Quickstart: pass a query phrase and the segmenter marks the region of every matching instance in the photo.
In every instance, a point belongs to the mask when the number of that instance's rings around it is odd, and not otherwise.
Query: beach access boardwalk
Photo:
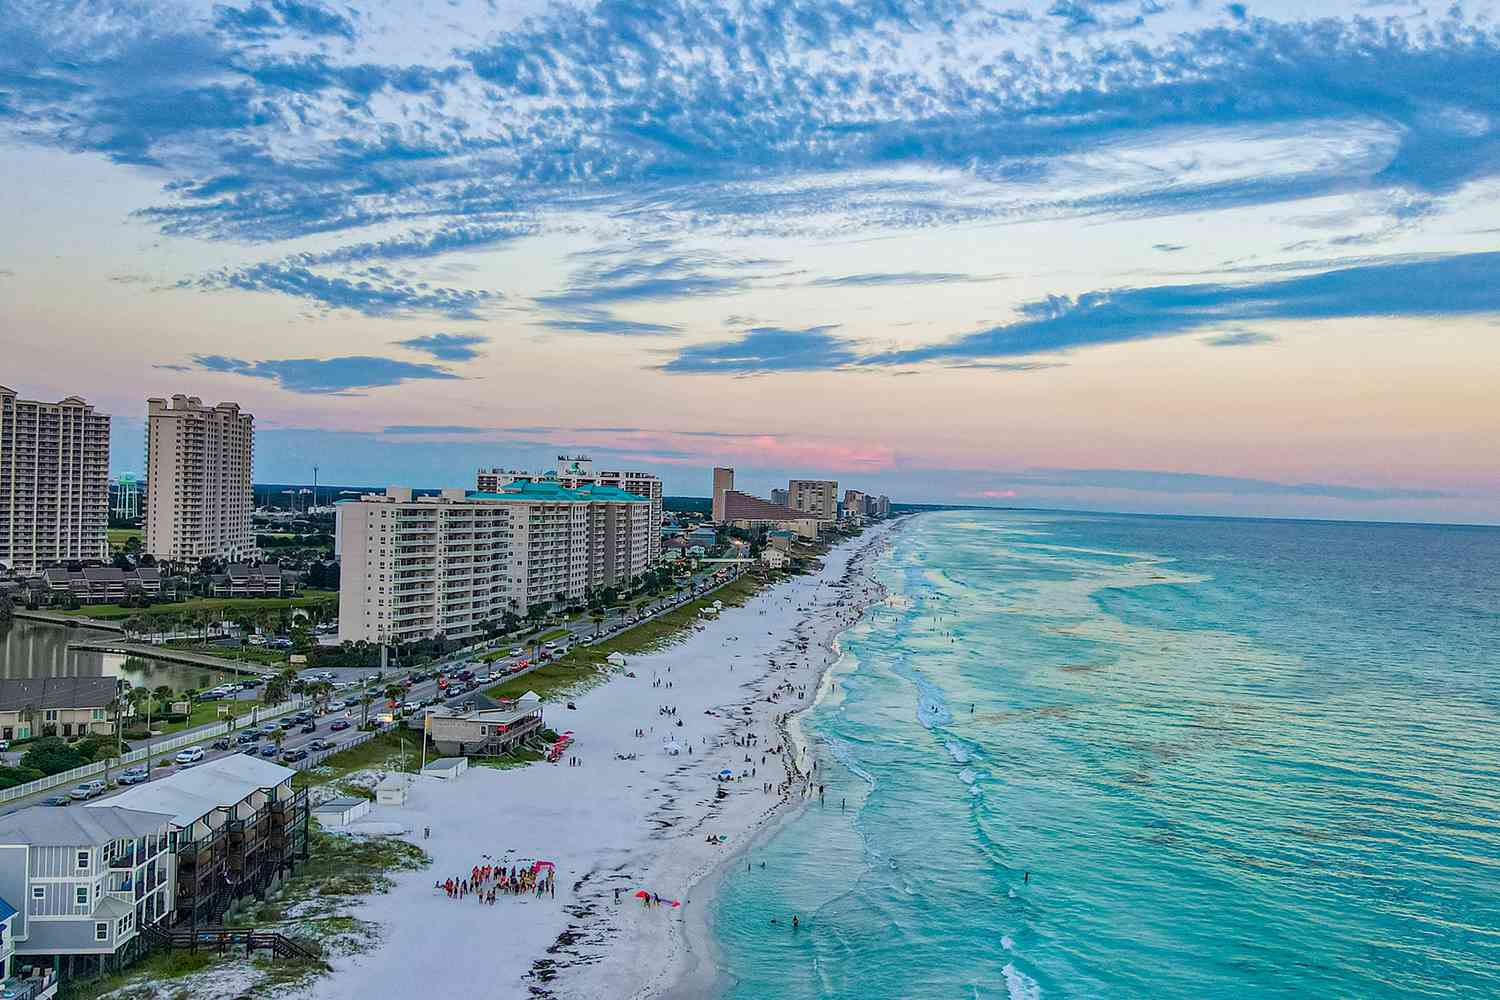
[[[235,672],[265,677],[275,676],[278,671],[274,668],[260,664],[223,658],[199,652],[121,639],[93,639],[68,642],[68,649],[73,650],[108,653],[145,658],[223,671]]]

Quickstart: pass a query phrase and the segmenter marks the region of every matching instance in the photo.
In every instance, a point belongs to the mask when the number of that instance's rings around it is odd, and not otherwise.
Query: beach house
[[[55,964],[70,974],[91,974],[120,968],[143,952],[142,929],[167,921],[173,911],[175,866],[170,851],[170,815],[106,804],[88,808],[31,807],[0,817],[0,896],[17,910],[6,935],[13,946],[13,962],[42,966]]]
[[[220,758],[132,788],[102,802],[107,805],[164,814],[170,826],[170,846],[176,863],[176,922],[198,926],[218,924],[231,904],[248,897],[264,898],[266,892],[308,856],[308,802],[305,789],[292,788],[295,770],[243,754]]]
[[[542,702],[534,692],[528,692],[511,705],[451,715],[432,715],[428,722],[428,735],[438,752],[447,755],[470,756],[486,756],[502,754],[514,749],[530,736],[542,728]]]
[[[0,679],[0,740],[24,739],[39,735],[59,735],[66,737],[113,733],[113,721],[109,708],[119,693],[119,681],[114,677],[49,677]]]

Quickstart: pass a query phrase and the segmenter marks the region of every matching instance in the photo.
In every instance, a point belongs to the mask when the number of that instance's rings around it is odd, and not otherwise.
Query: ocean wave
[[[962,764],[969,763],[972,759],[972,755],[968,748],[965,747],[955,740],[949,740],[946,744],[946,748],[955,762]]]
[[[1040,986],[1030,977],[1015,968],[1014,964],[1009,963],[1001,969],[1005,977],[1009,1000],[1040,1000],[1041,994]]]
[[[1001,946],[1006,951],[1012,951],[1014,947],[1014,941],[1008,934],[1001,937]]]

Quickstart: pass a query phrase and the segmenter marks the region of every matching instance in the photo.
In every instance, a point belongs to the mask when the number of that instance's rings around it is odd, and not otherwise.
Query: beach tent
[[[721,781],[728,781],[734,779],[734,772],[727,768],[720,771],[717,776],[717,779]]]
[[[674,756],[679,755],[682,751],[681,745],[674,740],[670,740],[664,743],[664,752]]]

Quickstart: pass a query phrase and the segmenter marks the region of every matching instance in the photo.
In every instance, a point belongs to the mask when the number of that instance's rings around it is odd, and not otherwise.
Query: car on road
[[[316,723],[312,721],[307,721],[300,728],[300,732],[304,734],[313,733],[317,731],[317,727]]]
[[[296,718],[292,717],[281,719],[278,724],[280,730],[284,732],[289,731],[300,723]]]
[[[509,656],[514,657],[522,656],[524,652],[520,647],[514,647],[509,650]]]
[[[175,756],[174,760],[177,765],[184,767],[192,766],[202,761],[205,755],[204,749],[195,746],[182,750]]]
[[[333,722],[330,726],[330,730],[334,732],[338,732],[346,730],[350,728],[350,721],[341,719]]]
[[[315,751],[322,751],[334,749],[336,745],[334,742],[323,738],[318,738],[309,742],[308,749]]]
[[[404,703],[401,707],[403,711],[410,714],[419,711],[422,706],[419,702],[413,701],[409,701]]]
[[[280,759],[285,763],[296,763],[308,759],[309,754],[305,749],[295,748],[284,751],[281,755]]]
[[[99,778],[78,784],[68,792],[69,797],[77,802],[101,796],[108,788],[107,783]]]
[[[260,747],[258,752],[261,757],[272,758],[276,756],[279,751],[277,747],[274,743],[269,743]]]
[[[325,710],[330,713],[344,710],[348,705],[343,701],[334,701],[327,704]]]
[[[222,737],[213,741],[212,748],[218,750],[226,750],[230,749],[231,744],[228,737]]]
[[[48,797],[41,801],[41,805],[51,807],[64,807],[70,805],[73,800],[67,794],[57,794]]]
[[[142,783],[150,779],[145,766],[135,766],[122,771],[116,778],[117,783],[121,785],[132,785]]]

